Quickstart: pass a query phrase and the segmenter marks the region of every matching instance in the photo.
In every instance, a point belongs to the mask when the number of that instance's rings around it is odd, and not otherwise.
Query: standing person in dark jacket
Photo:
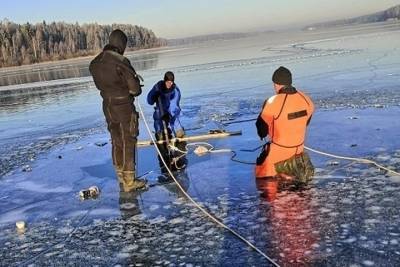
[[[153,105],[155,104],[153,116],[156,135],[156,139],[168,141],[173,136],[177,138],[182,138],[185,134],[184,129],[181,124],[179,118],[181,110],[180,105],[181,92],[177,85],[174,82],[175,77],[173,72],[167,71],[164,76],[164,79],[157,82],[150,91],[147,96],[147,100],[148,104]],[[180,156],[176,157],[168,150],[168,144],[165,143],[158,146],[167,164],[173,171],[184,167],[186,159]],[[175,146],[184,151],[186,143],[180,142]],[[161,170],[165,174],[167,172],[160,158],[159,158]],[[179,160],[175,162],[174,158],[179,158]]]
[[[129,60],[123,56],[127,42],[127,37],[121,30],[117,29],[112,32],[109,37],[109,44],[106,45],[103,50],[90,64],[89,68],[96,86],[98,88],[103,99],[103,110],[108,126],[112,141],[112,157],[114,166],[119,180],[121,191],[127,192],[145,187],[146,182],[136,178],[136,151],[137,137],[139,133],[138,126],[138,114],[135,109],[134,102],[134,97],[139,96],[142,92],[139,77],[136,73]]]

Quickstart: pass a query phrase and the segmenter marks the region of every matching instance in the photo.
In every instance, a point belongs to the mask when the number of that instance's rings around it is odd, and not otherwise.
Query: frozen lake
[[[101,109],[101,99],[87,71],[88,58],[64,63],[40,64],[30,69],[26,67],[0,70],[2,83],[7,85],[0,87],[0,231],[0,253],[2,265],[47,264],[71,265],[89,259],[91,263],[107,266],[141,263],[145,265],[193,265],[268,266],[268,262],[230,234],[210,222],[182,196],[174,185],[157,186],[139,195],[119,195],[109,156],[110,146]],[[255,148],[261,144],[256,135],[253,119],[260,111],[263,101],[273,93],[271,78],[272,72],[281,65],[288,67],[293,73],[294,86],[305,91],[314,99],[317,109],[309,129],[307,145],[325,152],[354,157],[366,157],[398,171],[400,164],[400,123],[398,119],[400,94],[400,23],[391,23],[339,28],[321,31],[273,33],[250,38],[202,43],[196,45],[135,52],[128,55],[134,66],[145,79],[144,91],[139,101],[145,111],[146,119],[151,120],[152,108],[145,103],[145,97],[154,83],[161,79],[165,71],[173,70],[182,93],[183,123],[191,134],[219,127],[231,130],[243,130],[243,136],[211,141],[216,148],[229,148],[235,150],[242,161],[254,162],[258,152],[249,153],[240,150]],[[283,191],[273,203],[261,198],[253,177],[253,166],[232,162],[228,153],[200,157],[190,154],[188,170],[178,175],[188,192],[225,223],[243,235],[282,266],[400,266],[400,210],[400,178],[368,165],[330,158],[310,153],[317,170],[315,178],[309,189],[299,192]],[[139,151],[139,173],[151,172],[147,178],[154,183],[158,173],[154,149],[146,148]],[[93,184],[99,185],[103,189],[100,198],[94,201],[80,202],[76,196],[77,191]],[[16,220],[28,221],[28,231],[21,236],[14,231]],[[140,139],[148,138],[142,123]],[[95,142],[109,142],[103,147],[96,146]],[[28,80],[37,82],[14,84]]]

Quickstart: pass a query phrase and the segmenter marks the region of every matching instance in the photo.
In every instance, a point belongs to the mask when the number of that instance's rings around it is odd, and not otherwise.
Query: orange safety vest
[[[314,111],[314,105],[310,98],[305,94],[292,87],[280,89],[279,93],[269,98],[264,104],[260,117],[266,125],[271,143],[267,144],[259,158],[255,170],[255,176],[259,178],[263,177],[276,176],[275,164],[288,159],[295,155],[301,154],[304,149],[304,143],[307,125]],[[265,157],[265,159],[261,158],[261,162],[259,162],[260,157]]]

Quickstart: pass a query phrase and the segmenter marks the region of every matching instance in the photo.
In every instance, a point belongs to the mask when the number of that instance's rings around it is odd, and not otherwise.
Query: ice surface
[[[31,181],[23,181],[25,182],[20,182],[16,184],[16,188],[24,189],[38,193],[61,193],[70,192],[71,190],[71,188],[67,187],[46,187],[48,186],[38,184]]]
[[[268,266],[268,262],[230,234],[210,221],[193,206],[173,184],[155,186],[144,192],[127,195],[120,194],[111,161],[109,136],[105,129],[98,92],[87,77],[79,81],[62,80],[21,86],[20,93],[8,98],[0,95],[4,108],[0,113],[1,176],[0,183],[0,256],[4,265],[65,265],[89,261],[93,265],[113,266],[140,265],[205,265]],[[223,127],[228,130],[243,130],[243,136],[209,141],[216,149],[229,148],[235,150],[239,160],[254,162],[259,150],[252,152],[242,151],[260,146],[252,119],[256,118],[264,100],[272,94],[270,75],[277,66],[284,65],[292,70],[296,87],[304,89],[316,102],[317,108],[308,132],[307,145],[325,152],[354,157],[366,157],[395,170],[400,167],[399,77],[400,41],[397,29],[384,27],[365,30],[357,28],[302,35],[278,34],[275,39],[267,36],[228,42],[149,52],[149,65],[141,73],[145,78],[144,92],[139,101],[145,109],[146,118],[151,120],[152,109],[143,99],[153,83],[162,78],[162,73],[169,68],[175,71],[178,84],[182,90],[182,121],[190,135],[207,131],[211,128]],[[303,265],[318,266],[396,266],[400,265],[399,228],[400,177],[368,165],[331,158],[310,152],[317,174],[310,187],[300,191],[282,191],[272,203],[262,198],[255,185],[252,166],[230,161],[231,154],[220,153],[198,157],[192,153],[188,155],[189,167],[178,175],[186,191],[222,221],[247,238],[283,266]],[[140,148],[138,174],[153,171],[146,176],[150,183],[155,183],[159,172],[154,148]],[[79,190],[94,185],[100,186],[101,193],[98,199],[82,201],[77,196]],[[28,227],[24,235],[15,232],[15,220],[26,220]],[[148,135],[141,124],[140,139],[147,139]],[[22,172],[20,167],[27,164],[32,168],[32,172]],[[96,146],[97,142],[108,142],[103,146]],[[35,95],[34,88],[44,89]],[[144,59],[132,53],[131,58]]]

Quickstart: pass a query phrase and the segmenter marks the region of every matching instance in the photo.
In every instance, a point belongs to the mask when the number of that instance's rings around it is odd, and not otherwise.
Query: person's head
[[[272,76],[272,79],[274,86],[275,91],[278,92],[281,88],[291,86],[292,84],[292,75],[290,71],[286,68],[282,66],[281,66],[277,69],[276,69]]]
[[[170,71],[167,71],[164,76],[164,80],[165,86],[167,89],[171,89],[173,87],[174,83],[174,73]]]
[[[127,42],[127,37],[124,32],[118,29],[117,29],[113,31],[112,31],[109,37],[109,45],[110,45],[118,49],[118,53],[122,55],[123,55],[124,52],[126,48]]]

